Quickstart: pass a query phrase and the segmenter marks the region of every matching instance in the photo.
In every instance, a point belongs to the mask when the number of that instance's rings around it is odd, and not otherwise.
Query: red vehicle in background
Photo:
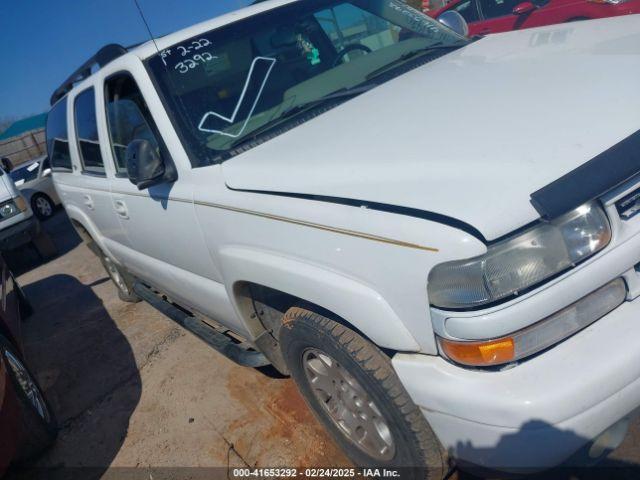
[[[446,11],[455,11],[461,14],[468,23],[470,36],[482,35],[581,20],[595,19],[629,14],[640,13],[640,0],[453,0],[442,8],[428,12],[430,16],[436,18]]]
[[[0,478],[12,461],[25,461],[40,453],[52,443],[57,433],[57,424],[52,411],[45,399],[40,388],[24,363],[20,331],[21,316],[27,316],[30,308],[19,286],[10,273],[3,259],[0,256],[0,278],[1,282],[0,299]]]

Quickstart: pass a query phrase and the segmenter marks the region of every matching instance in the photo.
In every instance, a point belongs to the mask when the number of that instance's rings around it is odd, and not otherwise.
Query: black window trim
[[[97,126],[97,117],[98,113],[95,107],[96,97],[96,90],[93,84],[75,94],[73,100],[73,118],[74,134],[76,138],[76,146],[81,168],[81,174],[96,177],[102,177],[106,178],[106,168],[104,162],[104,158],[101,159],[103,163],[102,168],[98,167],[87,167],[85,164],[80,143],[80,138],[78,134],[77,111],[77,101],[80,96],[89,91],[93,90],[96,127],[96,132],[98,135],[98,144],[100,147],[99,134]],[[102,152],[100,152],[100,153],[102,157]]]
[[[68,95],[66,95],[54,103],[47,114],[47,123],[48,121],[48,115],[57,107],[60,102],[66,102],[65,121],[65,127],[67,131],[67,138],[66,140],[69,144],[68,120],[69,108],[68,99]],[[51,161],[51,168],[52,172],[61,173],[73,173],[73,163],[70,157],[69,159],[71,164],[70,168],[58,166],[53,166],[53,163]],[[45,126],[45,139],[47,146],[47,156],[49,156],[48,145],[48,137]]]
[[[117,178],[129,178],[126,171],[119,170],[116,160],[116,156],[113,146],[110,123],[108,117],[107,104],[108,100],[107,83],[114,77],[124,75],[128,76],[132,79],[146,103],[143,91],[139,86],[139,84],[134,75],[130,70],[122,69],[108,75],[102,80],[103,100],[103,113],[106,123],[112,164],[114,168],[114,176]],[[172,157],[156,124],[156,122],[150,109],[148,109],[152,121],[149,126],[159,146],[162,159],[167,163],[173,166],[174,164]],[[150,78],[155,89],[156,85],[148,71],[145,67],[145,71]],[[164,109],[164,101],[161,100]],[[158,95],[160,92],[157,89]]]

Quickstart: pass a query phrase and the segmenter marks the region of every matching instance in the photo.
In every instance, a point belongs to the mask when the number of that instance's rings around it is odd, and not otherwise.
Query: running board
[[[166,300],[142,283],[136,282],[133,288],[134,292],[144,300],[159,311],[185,329],[189,331],[213,348],[231,360],[240,365],[250,367],[258,367],[265,366],[271,363],[262,353],[251,348],[245,343],[239,343],[230,337],[212,327],[203,321],[187,313]]]

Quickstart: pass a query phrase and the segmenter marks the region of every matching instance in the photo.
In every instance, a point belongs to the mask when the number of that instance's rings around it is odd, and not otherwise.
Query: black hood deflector
[[[640,129],[579,167],[531,194],[531,202],[534,207],[543,218],[550,220],[570,211],[587,202],[595,199],[634,177],[640,174]]]

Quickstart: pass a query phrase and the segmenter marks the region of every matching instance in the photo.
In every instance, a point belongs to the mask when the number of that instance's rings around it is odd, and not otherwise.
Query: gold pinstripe
[[[260,212],[234,207],[207,202],[199,201],[195,201],[195,204],[203,206],[222,209],[269,219],[308,227],[321,230],[374,241],[391,244],[404,247],[434,252],[438,252],[438,249],[407,242],[351,230],[328,226],[311,222]]]
[[[432,252],[438,252],[439,249],[394,239],[336,227],[286,217],[225,205],[202,201],[192,201],[188,199],[176,197],[168,197],[168,201],[173,201],[185,203],[192,203],[201,206],[226,210],[273,220],[340,234],[398,246]],[[121,195],[125,195],[143,197],[149,197],[148,194],[135,192],[113,191],[105,189],[93,188],[91,189]]]

